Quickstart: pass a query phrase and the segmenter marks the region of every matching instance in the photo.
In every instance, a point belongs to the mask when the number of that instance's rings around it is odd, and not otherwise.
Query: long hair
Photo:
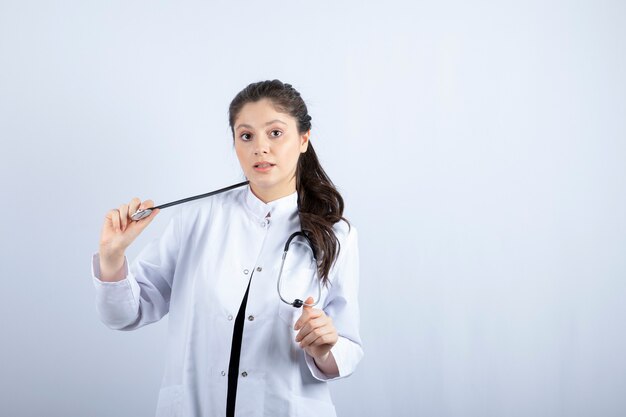
[[[328,282],[328,277],[331,267],[339,255],[340,247],[338,239],[333,231],[333,225],[341,220],[348,222],[343,216],[344,202],[340,194],[320,164],[310,140],[306,152],[300,154],[296,170],[296,188],[298,196],[298,212],[302,229],[308,236],[311,241],[317,255],[319,277],[326,286]],[[250,84],[237,94],[229,106],[229,122],[234,141],[234,123],[239,113],[245,104],[263,99],[269,99],[277,110],[290,115],[296,119],[299,135],[306,133],[311,127],[311,119],[306,106],[298,91],[289,84],[274,79]]]

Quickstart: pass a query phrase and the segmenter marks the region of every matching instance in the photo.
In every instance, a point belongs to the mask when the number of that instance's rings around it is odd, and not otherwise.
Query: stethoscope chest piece
[[[152,210],[153,209],[147,208],[149,209],[140,210],[133,214],[131,217],[132,220],[137,221],[147,217],[151,214]]]

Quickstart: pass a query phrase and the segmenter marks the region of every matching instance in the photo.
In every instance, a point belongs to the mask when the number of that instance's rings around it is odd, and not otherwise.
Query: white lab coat
[[[235,318],[252,274],[245,316],[235,410],[237,416],[336,416],[326,381],[349,376],[363,356],[359,331],[358,285],[359,267],[356,229],[342,221],[333,226],[340,243],[340,254],[329,275],[331,285],[323,289],[320,303],[314,308],[321,308],[331,317],[339,335],[338,341],[331,350],[339,369],[339,378],[330,378],[317,368],[312,358],[295,343],[296,331],[292,328],[302,311],[280,301],[276,289],[278,272],[285,241],[292,233],[300,229],[296,193],[266,204],[257,198],[248,186],[182,206],[171,219],[162,236],[145,247],[129,268],[125,259],[126,279],[112,283],[100,281],[98,253],[92,257],[92,274],[96,292],[96,304],[101,320],[112,329],[131,330],[156,321],[169,312],[167,359],[157,406],[156,416],[225,416],[228,370]],[[286,265],[282,275],[303,283],[298,298],[317,297],[317,287],[306,288],[307,278],[311,269]]]

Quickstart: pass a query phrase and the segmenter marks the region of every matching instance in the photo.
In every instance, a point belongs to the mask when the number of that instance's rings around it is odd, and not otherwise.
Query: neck
[[[270,188],[266,189],[257,187],[251,183],[250,185],[251,191],[255,196],[265,203],[268,203],[290,195],[296,191],[295,184],[294,182],[293,187],[288,187],[279,189],[275,188]]]

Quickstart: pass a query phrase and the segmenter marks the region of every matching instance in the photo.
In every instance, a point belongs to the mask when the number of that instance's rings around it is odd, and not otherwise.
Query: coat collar
[[[268,217],[274,218],[295,213],[298,208],[297,203],[298,195],[296,191],[291,194],[268,203],[265,203],[256,196],[251,190],[249,184],[246,188],[246,192],[245,197],[246,205],[251,212],[260,219],[264,219]]]

